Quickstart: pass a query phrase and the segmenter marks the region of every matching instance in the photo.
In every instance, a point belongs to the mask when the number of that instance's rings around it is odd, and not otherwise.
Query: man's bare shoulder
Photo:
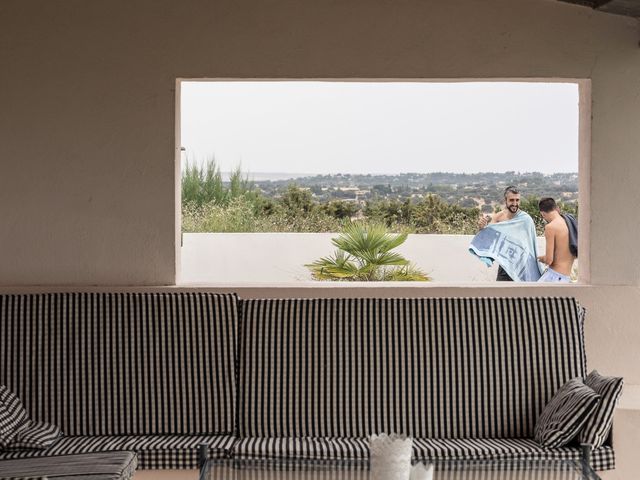
[[[564,224],[564,220],[561,218],[557,220],[555,220],[545,225],[545,232],[554,233],[560,232],[564,229],[566,229],[566,225]]]
[[[496,223],[507,220],[508,219],[506,210],[501,210],[501,211],[493,215],[493,222]]]

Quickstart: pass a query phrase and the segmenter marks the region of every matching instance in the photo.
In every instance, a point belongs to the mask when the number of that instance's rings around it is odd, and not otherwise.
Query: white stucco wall
[[[637,21],[550,0],[400,0],[319,1],[315,0],[112,0],[103,3],[80,0],[3,0],[0,4],[0,279],[3,291],[25,291],[40,285],[45,289],[168,286],[175,284],[179,251],[176,148],[176,78],[388,78],[405,79],[542,78],[591,79],[592,98],[592,137],[581,145],[582,161],[591,163],[582,179],[580,203],[591,215],[581,214],[581,229],[590,245],[590,286],[571,287],[570,293],[588,307],[587,339],[590,367],[626,376],[628,386],[640,385],[640,289],[640,250],[635,247],[640,231],[637,209],[640,202],[640,53]],[[504,295],[557,294],[557,290],[535,288],[434,286],[393,288],[392,295]],[[346,290],[342,287],[273,289],[265,287],[238,289],[242,295],[390,295],[374,286]]]
[[[312,282],[318,285],[312,278],[309,270],[304,266],[322,257],[331,256],[335,249],[330,240],[339,236],[335,233],[188,233],[183,235],[181,252],[182,266],[180,281],[181,285],[210,284],[293,284],[300,282]],[[404,243],[395,250],[431,277],[432,282],[455,284],[494,283],[497,275],[497,263],[489,268],[467,251],[473,235],[419,235],[411,234]],[[539,237],[538,242],[539,253],[544,252],[544,237]]]

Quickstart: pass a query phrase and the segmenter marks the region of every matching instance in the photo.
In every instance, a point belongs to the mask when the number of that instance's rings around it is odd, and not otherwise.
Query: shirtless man
[[[564,219],[560,214],[554,198],[544,198],[539,201],[539,206],[540,212],[543,218],[547,223],[545,227],[545,238],[546,244],[545,255],[538,257],[538,260],[549,267],[538,281],[542,282],[561,282],[566,283],[570,282],[570,276],[573,264],[575,258],[570,251],[569,246],[569,233],[568,228]]]
[[[497,223],[513,219],[518,213],[520,209],[520,194],[518,189],[514,186],[508,186],[504,191],[505,208],[496,214],[483,216],[478,220],[478,228],[481,229],[485,228],[488,224]],[[496,281],[514,281],[500,265],[498,271]],[[522,211],[531,221],[532,224],[533,221],[526,212]]]

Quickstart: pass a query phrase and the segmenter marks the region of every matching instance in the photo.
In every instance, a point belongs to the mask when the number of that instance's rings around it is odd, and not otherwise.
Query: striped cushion
[[[6,449],[42,449],[47,448],[52,445],[55,441],[59,439],[61,432],[57,426],[44,422],[39,422],[27,421],[18,430],[12,441],[7,445]]]
[[[565,445],[575,438],[582,427],[598,405],[600,396],[589,387],[584,384],[580,377],[569,381],[560,388],[542,412],[535,427],[534,437],[537,442],[549,448],[555,448]]]
[[[414,439],[413,455],[415,460],[426,461],[432,459],[465,460],[473,459],[478,460],[490,460],[494,459],[507,460],[574,460],[579,461],[581,457],[581,450],[576,447],[563,447],[552,449],[544,448],[532,439]],[[592,451],[591,462],[592,467],[597,470],[607,470],[615,468],[615,456],[612,447],[606,446]]]
[[[13,478],[51,478],[105,480],[127,480],[133,477],[136,469],[137,461],[135,454],[131,452],[106,452],[100,453],[57,456],[23,459],[4,460],[0,462],[0,478],[4,479]]]
[[[579,448],[571,447],[564,447],[553,449],[544,448],[532,439],[434,439],[414,438],[413,461],[446,460],[580,460],[581,452]],[[233,450],[234,459],[241,461],[260,460],[270,460],[291,461],[299,459],[324,461],[368,459],[369,455],[369,440],[362,438],[246,438],[238,441]],[[615,469],[615,457],[611,447],[606,446],[592,451],[592,465],[598,470]]]
[[[32,418],[58,425],[66,435],[209,433],[233,432],[235,385],[234,368],[237,319],[237,296],[202,293],[173,292],[169,293],[69,293],[14,295],[0,295],[0,382],[12,388],[21,399]]]
[[[366,460],[369,456],[369,440],[365,438],[312,438],[308,437],[292,438],[254,438],[240,439],[235,445],[233,451],[234,459],[243,461],[259,459],[282,460],[312,459],[325,460],[361,459]]]
[[[163,435],[161,436],[96,436],[62,437],[58,442],[48,449],[43,451],[7,451],[0,453],[0,460],[16,458],[52,456],[110,451],[132,451],[137,453],[139,469],[193,469],[198,468],[198,446],[203,443],[209,444],[209,457],[214,458],[222,458],[228,456],[235,440],[233,436],[179,435]]]
[[[9,388],[4,385],[0,385],[0,449],[5,448],[14,438],[20,426],[27,421],[27,413],[20,400]]]
[[[212,436],[159,436],[142,438],[138,437],[127,443],[127,449],[137,451],[140,460],[139,469],[191,469],[198,468],[198,446],[203,443],[209,444],[209,458],[223,458],[229,455],[236,440],[234,436]]]
[[[615,409],[622,392],[623,383],[623,379],[619,377],[609,377],[603,376],[594,370],[585,378],[584,383],[595,391],[601,397],[600,402],[594,413],[589,417],[580,433],[580,442],[590,444],[595,448],[602,446],[605,442],[612,427]]]
[[[581,308],[571,298],[509,298],[343,299],[259,299],[243,301],[243,314],[239,356],[239,433],[243,437],[366,437],[372,433],[389,432],[405,433],[415,437],[444,438],[532,438],[536,418],[557,389],[569,379],[586,374]]]

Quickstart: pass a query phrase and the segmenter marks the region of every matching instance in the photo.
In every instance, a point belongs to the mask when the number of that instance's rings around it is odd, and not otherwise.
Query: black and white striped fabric
[[[0,384],[6,384],[21,398],[31,418],[59,425],[66,435],[101,435],[229,433],[234,431],[235,377],[234,373],[237,320],[237,296],[205,293],[172,292],[168,293],[68,293],[13,295],[0,295]]]
[[[6,459],[64,456],[72,454],[123,451],[137,452],[138,469],[193,469],[198,468],[198,446],[203,443],[209,444],[209,458],[226,458],[232,450],[236,438],[230,435],[220,436],[194,435],[190,436],[181,434],[177,435],[129,436],[125,435],[117,436],[89,436],[63,437],[49,449],[42,451],[8,451],[0,452],[0,463]]]
[[[415,460],[425,461],[434,460],[502,460],[525,461],[563,460],[581,460],[581,452],[579,448],[569,446],[550,449],[542,446],[532,439],[414,439],[413,455]],[[598,470],[603,470],[615,468],[615,455],[611,446],[605,446],[592,451],[591,461],[592,467]]]
[[[285,461],[306,460],[321,460],[325,461],[336,460],[348,460],[369,459],[369,440],[365,438],[344,438],[340,437],[330,438],[316,438],[304,437],[294,438],[290,437],[282,438],[263,438],[251,437],[238,440],[233,449],[233,458],[238,461],[265,460],[281,460]]]
[[[567,444],[577,436],[580,430],[598,405],[600,396],[589,387],[584,384],[582,378],[577,378],[569,381],[561,387],[543,410],[535,426],[534,435],[535,440],[542,445],[549,448],[560,447]]]
[[[27,421],[27,413],[20,400],[6,385],[0,385],[0,450],[6,448],[8,444],[12,442],[17,432],[19,427]]]
[[[622,393],[623,382],[623,378],[619,377],[611,377],[603,376],[594,370],[584,380],[585,385],[593,389],[596,393],[600,395],[600,402],[595,411],[587,420],[580,433],[579,438],[581,443],[590,443],[595,449],[604,445],[611,430],[616,406]]]
[[[74,478],[88,480],[128,480],[133,477],[136,469],[137,461],[135,453],[129,452],[103,452],[101,453],[56,456],[22,459],[4,460],[0,461],[0,478],[5,479],[13,478],[20,479],[46,478],[51,479],[65,479],[69,480]]]
[[[537,417],[558,388],[571,378],[586,375],[581,307],[572,298],[493,298],[343,299],[260,299],[243,301],[242,332],[239,349],[239,432],[241,437],[366,437],[372,433],[389,432],[404,433],[416,438],[532,438]]]
[[[17,449],[46,449],[59,439],[61,432],[59,427],[45,422],[29,421],[20,426],[11,442],[5,447],[10,450]]]
[[[413,445],[413,461],[439,461],[494,460],[517,461],[570,460],[581,460],[581,450],[573,447],[565,447],[549,449],[542,446],[532,439],[451,439],[415,438]],[[369,458],[369,443],[367,438],[246,438],[238,441],[233,448],[233,461],[246,462],[259,460],[288,462],[316,460],[321,461],[357,461]],[[613,449],[608,445],[592,451],[592,466],[600,471],[615,468],[615,458]]]

